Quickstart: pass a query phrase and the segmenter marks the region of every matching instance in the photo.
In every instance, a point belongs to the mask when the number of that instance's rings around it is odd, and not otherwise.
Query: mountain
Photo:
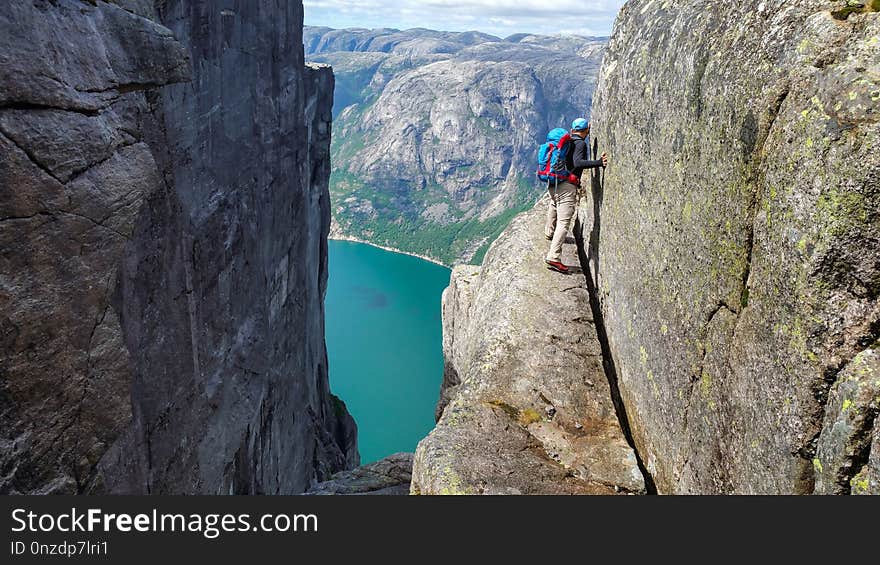
[[[344,405],[330,394],[324,340],[323,299],[327,283],[328,179],[333,78],[328,69],[305,67],[300,30],[288,26],[302,18],[302,3],[265,1],[192,3],[183,0],[104,2],[22,0],[5,4],[0,15],[0,209],[0,494],[99,493],[156,494],[297,493],[357,463],[356,431]]]
[[[603,38],[514,36],[504,39],[475,32],[457,33],[423,30],[305,28],[304,37],[307,60],[332,65],[337,80],[330,188],[333,205],[333,234],[350,236],[428,256],[447,264],[480,260],[491,242],[517,213],[529,208],[544,191],[534,178],[536,148],[552,128],[567,125],[575,117],[589,114],[594,84],[606,43]]]

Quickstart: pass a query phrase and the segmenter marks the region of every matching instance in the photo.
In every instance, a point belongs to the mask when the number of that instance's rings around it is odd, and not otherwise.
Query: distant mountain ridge
[[[505,39],[478,32],[445,32],[429,30],[359,29],[334,30],[307,26],[303,35],[307,60],[332,65],[336,78],[331,189],[334,233],[433,257],[447,264],[480,261],[488,246],[516,214],[531,206],[543,190],[534,180],[534,151],[549,129],[567,125],[574,117],[589,114],[595,80],[606,44],[605,38],[516,34]]]
[[[337,29],[325,27],[307,27],[304,36],[305,55],[343,51],[366,52],[405,53],[414,54],[416,47],[422,54],[431,53],[455,53],[465,45],[474,45],[482,43],[503,41],[499,37],[475,31],[465,32],[447,32],[418,28],[403,30],[388,28],[373,29],[359,28]]]

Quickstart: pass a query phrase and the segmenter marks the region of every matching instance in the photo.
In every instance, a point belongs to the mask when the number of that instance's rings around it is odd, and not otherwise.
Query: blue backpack
[[[572,147],[570,132],[562,128],[555,128],[548,133],[546,143],[542,144],[538,151],[538,168],[536,172],[538,180],[545,182],[553,181],[562,182],[569,182],[576,185],[580,185],[580,179],[567,170],[566,165],[567,156]]]

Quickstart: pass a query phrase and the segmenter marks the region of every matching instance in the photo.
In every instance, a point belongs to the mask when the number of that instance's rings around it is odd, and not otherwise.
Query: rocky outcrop
[[[312,487],[306,494],[319,495],[409,495],[410,488],[413,459],[412,453],[399,453],[373,463],[352,470],[339,472],[329,480]]]
[[[329,394],[323,334],[323,296],[326,286],[329,150],[333,79],[329,69],[304,69],[300,3],[164,2],[117,2],[13,2],[0,13],[0,254],[0,493],[295,493],[357,462],[354,426],[343,405]]]
[[[791,493],[877,491],[876,450],[870,446],[877,413],[876,344],[880,334],[880,80],[880,13],[858,11],[833,15],[830,3],[815,0],[707,5],[630,0],[621,12],[605,58],[593,109],[595,143],[611,155],[612,165],[592,185],[592,204],[582,213],[584,239],[635,444],[660,493]]]
[[[443,298],[444,351],[446,366],[437,427],[418,447],[414,460],[412,490],[413,494],[592,494],[643,493],[647,486],[615,409],[612,386],[604,372],[602,348],[593,317],[584,275],[579,271],[567,277],[547,270],[542,260],[548,244],[543,235],[544,206],[540,206],[516,218],[489,250],[482,267],[457,266]],[[572,265],[579,261],[573,239],[565,248],[565,262]]]
[[[595,80],[605,43],[597,38],[521,36],[505,39],[473,33],[448,33],[425,30],[322,30],[310,30],[308,59],[333,65],[338,78],[333,157],[335,168],[331,183],[335,218],[342,234],[432,257],[446,263],[480,261],[488,247],[515,215],[535,204],[535,151],[550,129],[570,122],[573,116],[588,114]]]

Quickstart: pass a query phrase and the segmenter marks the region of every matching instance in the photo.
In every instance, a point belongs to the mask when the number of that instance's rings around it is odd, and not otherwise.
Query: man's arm
[[[575,169],[582,168],[587,169],[603,167],[606,165],[605,154],[603,154],[603,159],[595,160],[589,160],[589,145],[585,142],[577,142],[575,146],[573,154],[573,165]]]

